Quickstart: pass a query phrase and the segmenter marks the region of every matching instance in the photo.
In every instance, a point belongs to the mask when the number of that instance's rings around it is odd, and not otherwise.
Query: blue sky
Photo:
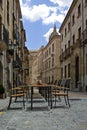
[[[35,50],[39,49],[43,44],[45,46],[47,43],[51,32],[52,32],[54,26],[54,22],[55,24],[56,22],[57,30],[59,30],[61,24],[64,19],[65,16],[73,0],[20,0],[21,9],[22,13],[22,18],[24,26],[24,28],[26,31],[26,37],[27,41],[26,42],[26,46],[27,46],[29,50]]]

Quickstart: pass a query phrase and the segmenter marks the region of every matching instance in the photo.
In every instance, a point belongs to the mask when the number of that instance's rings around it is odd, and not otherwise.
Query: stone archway
[[[3,83],[3,67],[1,61],[0,62],[0,83],[4,84]]]
[[[79,75],[79,56],[76,56],[75,61],[75,83],[76,89],[78,87]]]

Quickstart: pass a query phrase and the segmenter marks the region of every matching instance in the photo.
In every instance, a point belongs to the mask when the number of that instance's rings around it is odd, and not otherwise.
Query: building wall
[[[1,80],[4,86],[6,91],[7,91],[7,80],[11,80],[10,81],[13,87],[14,85],[14,80],[19,81],[17,80],[21,79],[21,74],[22,66],[20,68],[20,62],[22,65],[23,60],[22,55],[24,55],[24,49],[26,38],[24,28],[22,22],[22,18],[20,6],[19,0],[3,0],[1,1],[0,2],[0,63],[2,67],[2,70],[0,70],[1,75],[3,76]],[[9,47],[13,47],[9,45],[13,45],[14,47],[14,49],[13,49]],[[15,63],[15,68],[14,65],[14,60],[16,64]]]
[[[72,82],[71,89],[73,89],[81,91],[81,90],[86,91],[86,87],[87,85],[86,81],[87,75],[85,72],[86,72],[86,59],[87,47],[86,40],[87,36],[84,32],[84,31],[87,27],[86,24],[87,26],[86,20],[87,22],[87,13],[86,15],[87,9],[87,3],[85,3],[85,0],[74,0],[62,24],[60,28],[61,38],[61,55],[68,50],[66,49],[69,48],[70,48],[70,55],[69,53],[68,57],[63,55],[63,58],[61,62],[61,68],[63,68],[63,78],[67,78],[71,78]],[[67,69],[66,70],[66,77],[65,74],[65,68],[67,68],[68,68],[68,64],[70,64],[70,75],[71,76],[67,77],[68,73]],[[83,46],[84,45],[86,46]]]
[[[53,31],[50,36],[49,39],[49,41],[43,51],[43,67],[42,76],[43,82],[47,83],[54,82],[56,80],[60,79],[60,63],[59,59],[60,51],[60,37],[57,32],[56,30],[56,26],[54,24],[54,28]]]
[[[34,71],[36,69],[32,68],[36,66],[33,65],[33,63],[36,59],[38,51],[39,50],[33,51],[35,50],[31,50],[30,52],[29,50],[29,81],[30,85],[32,83],[34,83],[32,82],[36,80],[33,80],[37,78],[33,77]],[[33,72],[32,73],[32,71],[33,71]]]

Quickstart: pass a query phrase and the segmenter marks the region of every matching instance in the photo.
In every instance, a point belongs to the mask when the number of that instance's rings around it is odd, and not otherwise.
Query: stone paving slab
[[[70,108],[66,107],[59,107],[51,109],[47,108],[47,103],[43,100],[43,102],[37,102],[39,103],[34,102],[34,107],[37,108],[37,107],[40,109],[33,110],[27,109],[30,107],[30,103],[27,103],[26,105],[26,109],[12,110],[7,110],[6,107],[8,104],[8,99],[6,99],[2,102],[0,99],[0,106],[1,108],[1,104],[3,108],[0,115],[0,130],[87,130],[87,99],[86,95],[85,97],[81,95],[80,96],[76,96],[76,93],[71,93],[72,97],[76,99],[78,97],[79,100],[70,100],[71,107]],[[12,106],[13,107],[17,105],[18,106],[22,106],[22,105],[21,101],[20,103],[13,103]],[[62,106],[64,102],[64,100],[61,101],[63,102],[57,102],[57,106]],[[46,108],[46,109],[42,110],[42,107]]]

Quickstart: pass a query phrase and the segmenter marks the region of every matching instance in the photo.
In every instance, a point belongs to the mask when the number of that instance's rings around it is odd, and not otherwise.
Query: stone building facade
[[[31,84],[36,82],[36,77],[37,79],[36,74],[37,76],[36,71],[38,69],[37,66],[38,68],[37,63],[36,59],[37,61],[37,56],[38,50],[30,50],[29,53],[29,83]]]
[[[0,0],[0,83],[2,83],[5,88],[6,91],[7,89],[7,80],[11,80],[10,81],[12,85],[13,86],[17,85],[19,81],[20,82],[23,81],[24,83],[24,78],[23,76],[25,72],[25,70],[21,67],[23,67],[24,57],[25,48],[26,34],[23,26],[22,17],[20,6],[19,0]],[[26,53],[28,54],[27,51]]]
[[[37,52],[36,58],[34,60],[32,66],[32,83],[37,83],[38,79],[40,81],[42,81],[42,77],[43,65],[43,54],[44,46],[42,46]]]
[[[56,27],[56,25],[54,25],[53,31],[50,36],[49,39],[48,43],[47,44],[44,48],[43,53],[43,64],[42,69],[43,67],[42,72],[42,81],[46,83],[54,82],[56,80],[60,79],[60,62],[59,58],[60,52],[60,36],[57,32]]]
[[[72,90],[83,91],[87,91],[87,43],[87,12],[87,0],[73,0],[73,1],[69,10],[61,26],[59,32],[60,30],[61,36],[61,49],[60,53],[61,71],[61,78],[71,78],[71,88]]]

